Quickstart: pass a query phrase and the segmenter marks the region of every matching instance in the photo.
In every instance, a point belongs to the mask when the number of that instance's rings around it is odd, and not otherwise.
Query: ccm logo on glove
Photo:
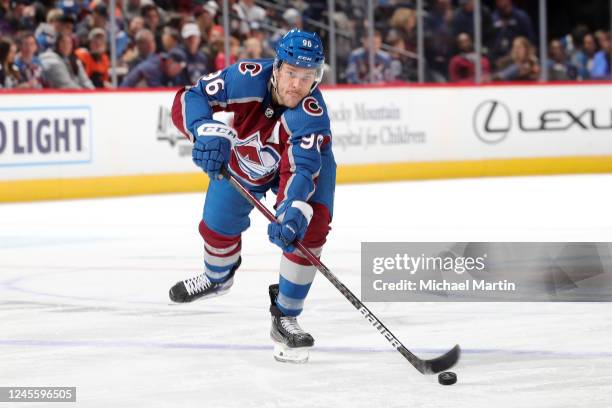
[[[207,123],[198,127],[197,132],[198,136],[209,137],[222,137],[227,139],[231,141],[236,137],[236,133],[234,129],[228,126],[221,124],[212,123]]]

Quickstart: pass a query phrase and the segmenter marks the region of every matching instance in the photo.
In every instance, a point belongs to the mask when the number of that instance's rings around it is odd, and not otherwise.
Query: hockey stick
[[[460,346],[456,344],[453,348],[443,355],[433,359],[425,360],[419,358],[406,348],[374,314],[314,255],[299,240],[295,245],[302,253],[344,296],[389,342],[392,346],[414,366],[417,370],[423,374],[432,374],[447,370],[456,364],[460,356]],[[244,187],[238,181],[226,168],[222,168],[222,177],[226,177],[232,185],[247,201],[253,205],[271,222],[277,222],[275,216]]]

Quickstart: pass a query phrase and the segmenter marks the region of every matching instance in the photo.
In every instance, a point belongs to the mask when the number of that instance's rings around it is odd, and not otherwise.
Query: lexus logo
[[[476,136],[482,141],[488,144],[495,144],[504,140],[510,131],[512,123],[511,113],[508,107],[504,104],[495,100],[487,100],[479,105],[476,109],[473,118],[473,125]]]

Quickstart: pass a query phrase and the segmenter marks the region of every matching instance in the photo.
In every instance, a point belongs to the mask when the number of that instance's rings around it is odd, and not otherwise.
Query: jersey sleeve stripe
[[[181,90],[179,90],[175,98],[172,111],[172,121],[179,131],[185,135],[191,142],[195,142],[195,138],[189,129],[187,125],[186,118],[186,109],[185,97],[187,90],[188,92],[189,87],[186,87]]]
[[[286,121],[285,115],[284,114],[281,118],[281,121],[286,132],[289,138],[292,136],[292,133]]]

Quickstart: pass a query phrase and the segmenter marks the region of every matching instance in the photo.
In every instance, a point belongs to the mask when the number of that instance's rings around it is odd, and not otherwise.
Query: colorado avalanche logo
[[[262,65],[258,63],[252,62],[243,62],[239,64],[239,70],[241,74],[246,75],[248,72],[252,78],[253,77],[259,74],[262,70]]]
[[[279,153],[271,147],[262,145],[260,141],[260,133],[259,131],[243,140],[237,139],[234,140],[234,149],[239,167],[244,173],[248,175],[251,180],[259,180],[264,178],[275,172],[278,167],[280,159]]]
[[[313,116],[320,116],[323,114],[323,110],[316,99],[316,98],[310,96],[305,98],[302,102],[302,106],[305,112],[310,115]]]

